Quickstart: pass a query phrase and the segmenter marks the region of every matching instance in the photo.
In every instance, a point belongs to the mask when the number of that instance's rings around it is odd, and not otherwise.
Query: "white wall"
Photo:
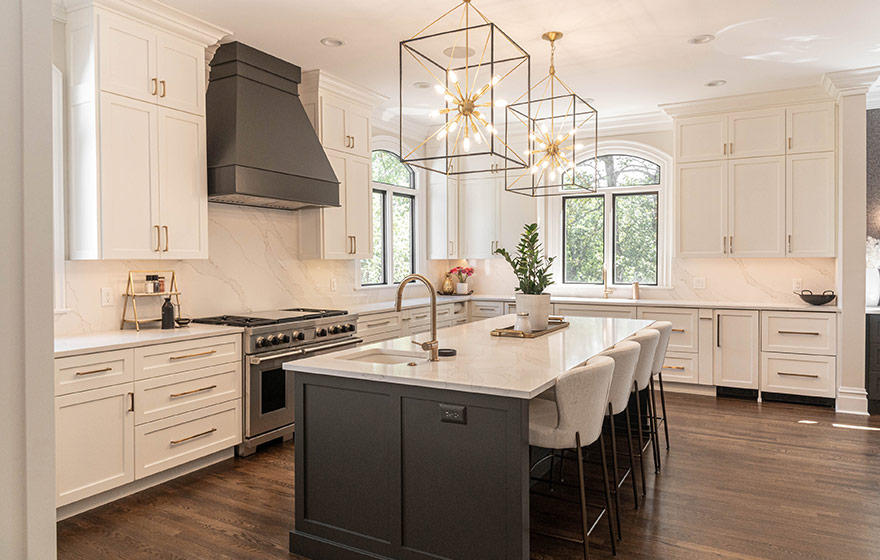
[[[19,0],[0,3],[0,46],[4,55],[0,63],[3,79],[0,83],[0,166],[4,179],[0,184],[0,261],[4,269],[0,277],[0,292],[5,300],[0,325],[0,441],[0,550],[3,559],[53,559],[55,554],[53,381],[52,377],[51,298],[52,235],[51,216],[52,179],[51,152],[51,4],[49,0]]]
[[[655,299],[718,301],[737,301],[754,303],[773,302],[801,302],[792,292],[792,279],[801,278],[804,287],[820,292],[829,289],[836,289],[836,266],[834,258],[797,259],[685,259],[671,258],[671,282],[668,288],[643,287],[641,297]],[[517,283],[509,267],[502,259],[475,261],[478,273],[472,282],[476,293],[498,295],[511,295]],[[672,153],[674,142],[673,130],[613,136],[599,136],[602,143],[631,142],[646,145],[668,154]],[[601,289],[556,284],[549,289],[552,294],[594,296],[601,295]],[[692,288],[694,277],[706,278],[706,290],[696,290]],[[628,287],[617,289],[613,297],[631,297],[631,289]],[[667,248],[673,250],[671,228]],[[666,202],[672,204],[671,191]],[[672,189],[671,179],[666,187]],[[670,174],[674,171],[667,168],[666,173]]]

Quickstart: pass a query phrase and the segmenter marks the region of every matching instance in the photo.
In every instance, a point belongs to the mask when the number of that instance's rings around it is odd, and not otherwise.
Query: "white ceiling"
[[[658,104],[814,85],[825,72],[880,65],[880,3],[876,0],[597,0],[474,0],[474,5],[531,54],[533,83],[545,75],[549,57],[548,44],[539,37],[544,31],[557,30],[566,33],[557,50],[557,72],[581,97],[592,97],[601,116],[655,112]],[[306,2],[299,0],[163,0],[170,5],[234,32],[233,38],[308,69],[319,68],[388,96],[388,115],[396,114],[398,102],[398,41],[410,37],[454,5],[457,0],[333,0]],[[717,40],[703,45],[688,44],[688,38],[702,33],[716,34]],[[331,49],[318,42],[325,37],[340,38],[347,44]],[[727,86],[707,89],[705,82],[726,79]]]

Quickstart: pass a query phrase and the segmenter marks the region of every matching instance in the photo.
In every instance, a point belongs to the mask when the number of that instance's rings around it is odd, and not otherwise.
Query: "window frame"
[[[656,279],[654,283],[645,283],[639,282],[639,286],[655,287],[659,286],[660,282],[660,215],[660,204],[659,206],[660,193],[655,189],[643,190],[639,187],[638,192],[615,192],[611,194],[612,207],[611,212],[612,217],[611,234],[611,277],[613,285],[627,286],[631,286],[633,282],[627,283],[616,283],[616,265],[617,267],[616,250],[617,225],[616,216],[616,203],[618,198],[622,197],[652,195],[657,198],[657,223],[655,229],[655,235],[657,239],[657,250],[655,256],[655,263]],[[635,190],[638,187],[627,187]],[[662,180],[662,169],[661,171],[661,182]]]
[[[372,153],[378,151],[388,152],[399,159],[397,152],[400,148],[400,141],[390,136],[381,136],[372,138],[371,163],[371,204],[373,192],[379,191],[384,193],[384,249],[383,284],[362,284],[361,259],[356,259],[355,274],[355,289],[376,289],[397,287],[399,283],[393,281],[393,200],[396,195],[411,197],[413,202],[412,223],[413,238],[412,243],[412,273],[419,273],[425,269],[424,254],[424,236],[420,231],[421,224],[425,224],[424,217],[423,188],[424,180],[421,171],[409,166],[412,187],[403,187],[380,182],[372,181]],[[371,212],[371,232],[372,230],[372,210]]]
[[[560,251],[562,264],[560,277],[563,284],[583,286],[593,286],[602,285],[601,280],[595,283],[591,282],[586,282],[566,281],[565,277],[566,273],[566,257],[565,244],[567,220],[566,217],[567,201],[591,198],[602,199],[603,209],[603,222],[602,226],[603,232],[603,254],[607,249],[607,199],[599,192],[590,194],[574,194],[567,196],[563,195],[562,200],[562,235],[562,239],[563,243]]]
[[[658,201],[657,250],[657,285],[639,284],[650,290],[671,289],[671,275],[673,252],[673,221],[672,210],[674,195],[672,188],[673,161],[670,155],[651,146],[636,142],[612,140],[598,143],[598,156],[617,155],[639,157],[650,161],[660,166],[660,180],[658,185],[643,185],[599,188],[596,193],[567,195],[563,192],[560,196],[543,197],[538,200],[539,225],[546,240],[547,255],[561,255],[554,264],[552,270],[557,282],[550,290],[559,295],[597,296],[602,294],[602,284],[566,282],[564,276],[564,199],[588,196],[605,196],[604,263],[609,273],[608,278],[608,288],[630,288],[632,283],[616,283],[614,272],[614,194],[657,194]]]

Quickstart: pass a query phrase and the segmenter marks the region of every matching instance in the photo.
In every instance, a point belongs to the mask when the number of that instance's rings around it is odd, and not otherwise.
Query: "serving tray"
[[[559,322],[550,322],[547,329],[539,331],[534,331],[527,333],[513,329],[513,325],[505,328],[491,330],[491,336],[503,337],[526,338],[535,338],[563,329],[568,327],[571,323],[564,321]]]

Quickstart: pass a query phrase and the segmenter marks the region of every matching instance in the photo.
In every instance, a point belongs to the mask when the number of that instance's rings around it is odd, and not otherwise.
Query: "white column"
[[[838,412],[867,414],[867,393],[865,389],[865,251],[866,227],[866,92],[880,75],[880,67],[828,73],[822,82],[838,103],[838,248],[837,268],[840,313],[838,329],[838,392],[836,406]]]

